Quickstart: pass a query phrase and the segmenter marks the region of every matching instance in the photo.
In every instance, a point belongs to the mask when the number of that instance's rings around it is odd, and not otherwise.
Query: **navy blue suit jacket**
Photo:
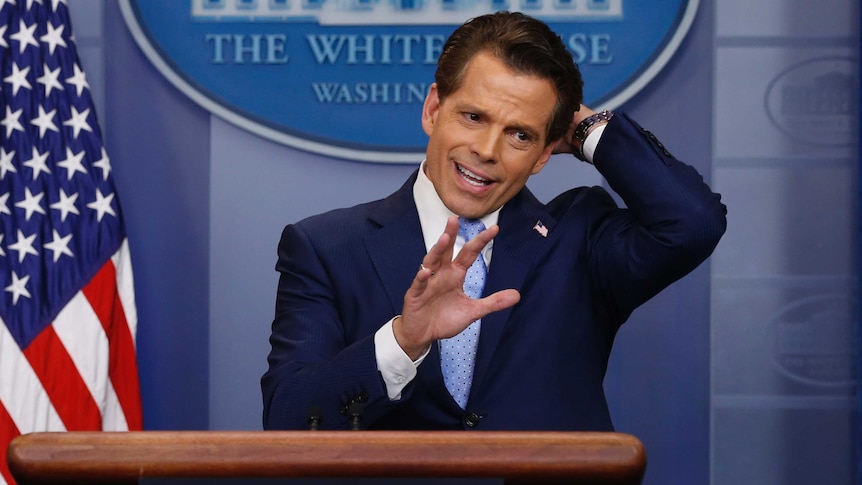
[[[399,401],[390,401],[376,365],[373,335],[384,323],[401,312],[404,296],[426,251],[412,191],[415,174],[396,192],[385,199],[308,218],[284,229],[278,252],[279,283],[268,370],[262,379],[265,429],[305,429],[310,408],[318,407],[322,428],[348,427],[347,407],[354,401],[363,402],[362,428],[377,429],[612,430],[612,425],[602,385],[615,333],[633,310],[709,257],[725,228],[725,208],[694,169],[674,159],[654,137],[620,112],[608,124],[594,158],[595,165],[629,208],[619,209],[605,189],[581,187],[567,191],[545,206],[525,188],[503,207],[484,294],[507,288],[519,289],[522,298],[516,306],[483,317],[472,388],[465,411],[456,404],[443,384],[438,351],[434,345]],[[539,220],[548,230],[546,238],[533,228]]]

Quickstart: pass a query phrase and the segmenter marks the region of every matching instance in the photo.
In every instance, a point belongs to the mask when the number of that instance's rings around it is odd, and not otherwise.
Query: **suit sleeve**
[[[376,366],[373,333],[348,345],[344,320],[336,303],[336,291],[326,264],[322,261],[300,225],[290,225],[284,229],[279,245],[276,269],[280,272],[274,320],[270,340],[272,348],[268,358],[269,368],[261,380],[264,404],[263,429],[307,429],[310,409],[316,409],[321,418],[320,429],[348,428],[351,422],[345,410],[352,402],[359,402],[363,408],[362,424],[368,424],[393,405],[386,396],[385,387]]]
[[[616,314],[607,316],[619,324],[625,321],[633,310],[663,289],[700,265],[713,251],[726,228],[726,209],[718,194],[712,192],[698,172],[692,167],[675,159],[653,134],[642,128],[623,113],[617,113],[605,130],[594,154],[594,163],[611,187],[625,202],[627,209],[609,211],[600,222],[593,238],[590,265],[593,283],[606,300],[601,306]]]

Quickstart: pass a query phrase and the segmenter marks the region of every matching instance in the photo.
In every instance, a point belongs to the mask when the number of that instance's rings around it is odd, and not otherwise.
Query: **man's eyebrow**
[[[460,102],[454,106],[456,112],[467,112],[474,113],[482,115],[485,114],[485,110],[482,109],[477,106],[472,104],[468,102]]]

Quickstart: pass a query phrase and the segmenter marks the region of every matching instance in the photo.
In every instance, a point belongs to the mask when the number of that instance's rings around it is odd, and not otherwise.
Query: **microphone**
[[[351,425],[351,430],[360,430],[360,422],[361,418],[364,408],[363,404],[359,402],[352,402],[348,407],[347,412],[350,417]]]
[[[309,430],[315,431],[319,429],[320,424],[322,420],[322,411],[320,407],[316,405],[312,405],[309,409],[308,413],[307,422],[309,426]]]

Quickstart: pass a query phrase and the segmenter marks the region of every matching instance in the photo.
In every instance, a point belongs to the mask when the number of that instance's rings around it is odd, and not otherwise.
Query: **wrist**
[[[607,110],[603,110],[587,117],[580,121],[573,132],[572,139],[570,143],[572,147],[574,156],[583,161],[590,163],[585,156],[583,150],[584,144],[588,136],[597,128],[608,123],[613,116],[613,112]]]
[[[411,360],[415,361],[426,351],[430,344],[424,343],[412,344],[403,331],[403,319],[402,315],[398,315],[392,319],[392,327],[393,335],[397,344]]]

